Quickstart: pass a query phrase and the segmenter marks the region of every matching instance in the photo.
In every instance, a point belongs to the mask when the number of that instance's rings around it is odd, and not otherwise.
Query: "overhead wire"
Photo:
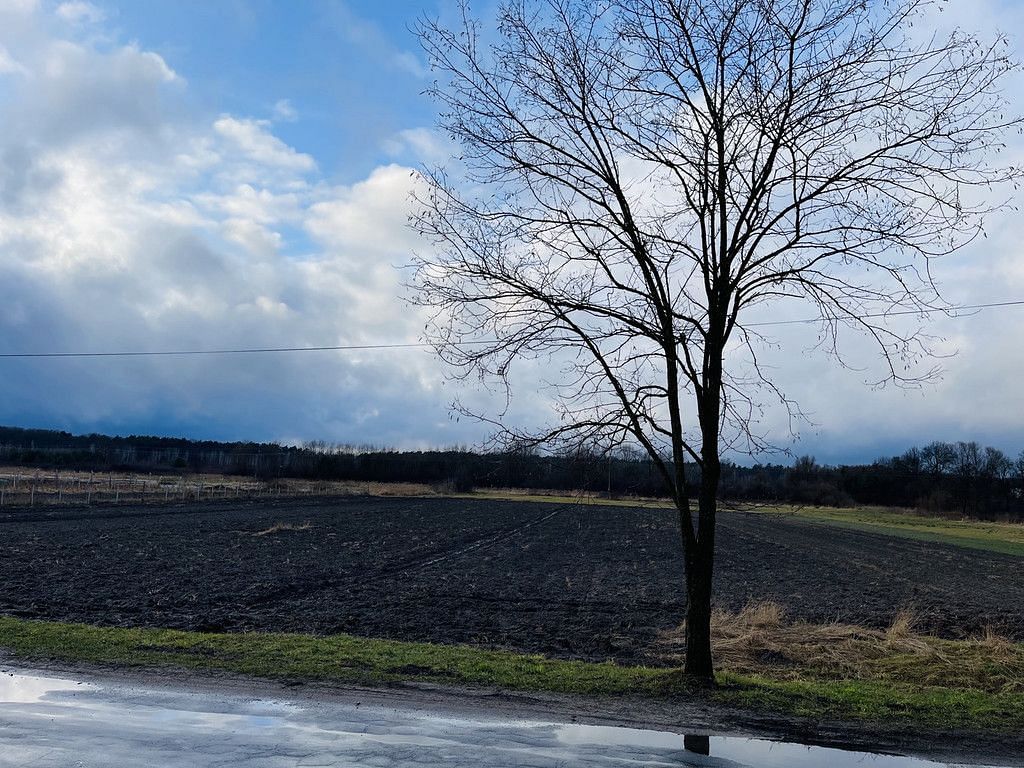
[[[395,350],[428,348],[434,346],[429,342],[396,342],[388,343],[275,347],[248,347],[208,349],[98,351],[0,352],[0,359],[114,358],[239,355],[275,354],[288,353]],[[863,314],[859,318],[866,319],[913,315],[925,315],[940,312],[950,313],[979,311],[986,309],[1024,306],[1024,299],[940,308],[929,308],[900,310]],[[777,320],[746,323],[747,327],[761,327],[819,323],[827,320],[819,317],[787,320]],[[496,339],[457,342],[454,346],[466,346],[497,343]],[[967,315],[951,315],[957,319]]]

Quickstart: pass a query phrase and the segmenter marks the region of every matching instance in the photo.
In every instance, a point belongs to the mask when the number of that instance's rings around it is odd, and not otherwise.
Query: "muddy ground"
[[[121,507],[4,513],[0,518],[0,614],[111,625],[155,626],[207,631],[263,630],[354,634],[401,639],[481,644],[573,658],[657,662],[657,633],[680,623],[685,608],[679,539],[672,511],[571,505],[441,499],[340,498],[203,504],[177,507]],[[1024,640],[1024,586],[1020,558],[752,514],[728,512],[720,516],[716,604],[736,610],[752,599],[782,602],[791,617],[886,626],[900,608],[911,607],[921,616],[920,630],[951,637],[977,634],[989,625],[1018,640]]]

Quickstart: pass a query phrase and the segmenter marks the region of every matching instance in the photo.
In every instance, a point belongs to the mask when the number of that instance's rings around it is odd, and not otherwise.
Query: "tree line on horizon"
[[[547,454],[532,449],[474,451],[466,447],[413,451],[312,441],[296,447],[262,442],[228,442],[145,436],[74,435],[63,431],[0,427],[0,462],[32,468],[183,473],[217,472],[268,480],[280,477],[367,482],[415,482],[461,491],[477,488],[525,488],[643,496],[663,496],[663,482],[649,458],[628,447],[609,452],[594,448]],[[862,504],[911,508],[937,514],[953,514],[984,519],[1024,519],[1024,452],[1014,459],[1002,451],[973,441],[935,442],[869,464],[821,465],[811,456],[798,457],[791,465],[770,463],[748,466],[724,462],[721,496],[725,500],[843,506]],[[687,466],[688,482],[699,485],[699,469]]]

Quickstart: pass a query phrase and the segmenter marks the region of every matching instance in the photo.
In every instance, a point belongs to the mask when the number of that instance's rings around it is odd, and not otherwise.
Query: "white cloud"
[[[134,43],[117,48],[113,53],[100,57],[86,45],[58,39],[51,45],[44,58],[43,74],[55,82],[70,86],[90,82],[100,82],[107,77],[122,85],[153,83],[172,83],[180,78],[157,53],[142,50]],[[86,63],[101,67],[103,71],[80,68]]]
[[[400,51],[393,55],[392,60],[397,68],[410,74],[419,79],[426,79],[430,74],[429,70],[416,55],[408,51]]]
[[[399,300],[401,278],[394,266],[408,259],[410,236],[405,226],[413,177],[409,168],[387,165],[352,185],[332,185],[319,178],[316,161],[275,136],[271,122],[228,113],[207,121],[187,110],[186,85],[162,58],[135,45],[97,47],[62,37],[37,13],[28,36],[14,41],[0,27],[0,44],[14,46],[34,79],[31,87],[15,88],[0,104],[0,318],[0,345],[6,350],[174,349],[250,346],[299,346],[417,339],[423,319]],[[269,438],[286,435],[404,445],[445,442],[447,398],[438,397],[439,369],[426,353],[315,354],[267,357],[48,362],[6,366],[0,378],[0,422],[87,429],[166,430],[211,436]],[[286,117],[290,105],[281,101],[274,116]]]
[[[299,221],[303,217],[305,199],[295,192],[276,192],[266,188],[256,188],[249,184],[242,184],[231,190],[223,193],[205,192],[197,194],[194,199],[209,210],[229,215],[233,218],[246,220],[261,224],[273,224]]]
[[[38,0],[0,0],[0,13],[6,14],[27,16],[35,13],[38,8],[39,4]]]
[[[281,99],[276,102],[273,108],[273,116],[275,120],[286,122],[294,122],[298,120],[298,113],[291,103],[288,99]]]
[[[241,119],[226,115],[214,122],[214,130],[221,136],[229,140],[250,159],[261,165],[277,169],[302,172],[309,172],[316,170],[316,164],[311,155],[300,153],[277,138],[269,131],[270,125],[267,121],[248,119]]]
[[[383,249],[394,250],[396,246],[410,250],[418,243],[413,232],[407,226],[411,205],[410,197],[418,178],[417,174],[406,166],[392,165],[376,168],[367,179],[352,186],[334,189],[330,199],[312,206],[307,226],[312,234],[329,246],[353,249],[359,252],[379,252]]]
[[[406,153],[410,154],[415,161],[435,164],[444,162],[455,154],[451,142],[437,131],[429,128],[419,127],[420,128],[407,129],[384,141],[383,148],[393,157],[399,157]]]
[[[105,14],[101,9],[90,3],[82,0],[72,0],[74,1],[61,3],[56,9],[55,13],[61,19],[72,24],[89,23],[97,23],[101,21],[105,18]]]
[[[10,52],[4,46],[0,46],[0,75],[17,74],[28,74],[28,70],[11,56]]]

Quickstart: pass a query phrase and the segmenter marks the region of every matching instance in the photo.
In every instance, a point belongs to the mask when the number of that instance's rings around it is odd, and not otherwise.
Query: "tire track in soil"
[[[477,550],[488,548],[544,523],[568,509],[571,505],[562,505],[546,514],[515,527],[497,532],[483,537],[455,550],[432,557],[420,558],[377,573],[368,579],[361,581],[369,584],[398,574],[422,569],[451,560]]]
[[[370,586],[402,574],[416,571],[453,560],[464,555],[489,548],[545,523],[573,505],[561,505],[554,510],[519,525],[482,536],[452,550],[407,559],[391,566],[382,568],[368,575],[358,575],[340,579],[309,578],[305,584],[292,583],[253,599],[251,605],[265,605],[283,597],[295,597],[298,592],[303,600],[324,591],[342,589],[352,590]]]
[[[557,535],[545,545],[542,536],[528,537],[523,552],[510,543],[493,555],[472,561],[469,574],[441,569],[421,575],[401,598],[401,608],[395,612],[405,617],[445,608],[435,622],[453,641],[503,648],[519,648],[560,657],[662,663],[649,653],[660,631],[678,626],[685,606],[674,589],[669,599],[661,587],[650,588],[649,567],[662,560],[660,533],[663,526],[651,523],[649,510],[601,509],[576,504],[575,515],[564,515],[554,529],[570,538],[559,544]],[[418,639],[430,638],[424,627],[406,619],[402,629]],[[677,577],[681,579],[682,558],[679,552]],[[675,564],[674,535],[669,546]]]
[[[611,619],[623,615],[623,600],[602,595],[617,592],[617,585],[606,583],[607,569],[616,572],[612,581],[636,579],[636,590],[629,595],[629,612],[646,614],[645,623],[652,616],[681,614],[687,602],[676,597],[682,590],[682,550],[678,554],[678,570],[670,575],[670,582],[677,580],[680,592],[673,592],[671,597],[660,596],[661,589],[645,590],[650,583],[651,563],[645,558],[659,555],[645,538],[648,531],[636,527],[630,516],[639,513],[643,522],[652,510],[636,507],[597,507],[579,503],[563,507],[562,511],[571,510],[579,514],[564,516],[562,522],[571,529],[572,546],[561,546],[555,556],[537,563],[538,571],[513,590],[494,592],[471,589],[480,577],[488,582],[486,568],[474,563],[478,570],[462,583],[469,582],[470,590],[460,589],[459,584],[434,591],[437,597],[486,607],[503,606],[506,612],[529,614],[552,612],[603,614]],[[616,563],[598,554],[605,546],[614,554],[617,547],[624,547],[625,556],[615,554]],[[498,560],[516,560],[515,552],[502,558],[500,552]],[[563,578],[574,582],[563,587]],[[628,542],[619,541],[624,535],[630,538]],[[677,538],[673,529],[672,546]],[[616,510],[623,518],[616,519]],[[633,563],[634,554],[640,559]],[[614,520],[609,527],[609,516]],[[567,592],[573,595],[560,597]]]

